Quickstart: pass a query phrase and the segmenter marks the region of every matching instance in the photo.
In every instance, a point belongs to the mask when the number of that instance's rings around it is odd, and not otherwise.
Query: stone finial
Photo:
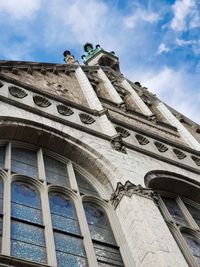
[[[72,56],[69,50],[65,50],[63,53],[64,58],[64,62],[67,64],[77,64],[78,63],[77,59],[76,61],[73,55]]]
[[[84,50],[87,54],[86,55],[82,55],[82,57],[81,57],[84,61],[84,62],[91,58],[92,57],[101,50],[101,49],[100,45],[97,44],[95,49],[93,48],[93,44],[88,42],[84,45]]]

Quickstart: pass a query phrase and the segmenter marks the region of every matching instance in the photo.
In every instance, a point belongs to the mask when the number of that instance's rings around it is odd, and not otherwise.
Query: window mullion
[[[199,230],[199,228],[195,221],[186,207],[184,203],[178,195],[177,200],[177,202],[180,208],[188,222],[190,226],[198,230]]]
[[[74,201],[76,209],[81,232],[84,238],[83,237],[83,241],[86,252],[88,263],[90,267],[98,267],[98,265],[95,253],[93,246],[92,240],[91,240],[89,228],[87,222],[85,215],[81,197],[79,194],[78,198],[80,199]]]
[[[43,153],[42,149],[39,149],[37,153],[37,157],[38,173],[38,178],[43,181],[45,180],[45,171],[44,164]]]
[[[45,227],[45,236],[46,244],[47,256],[48,264],[51,266],[57,266],[57,262],[56,257],[54,240],[53,233],[53,229],[51,219],[49,202],[48,197],[48,190],[46,185],[45,184],[45,188],[41,195],[42,209],[43,219]]]
[[[3,203],[3,222],[2,241],[2,254],[10,256],[10,242],[11,216],[11,177],[9,173],[8,176],[6,180],[5,179],[4,184]],[[10,150],[11,146],[9,149]]]
[[[69,180],[71,188],[72,189],[77,191],[78,193],[78,187],[74,171],[73,166],[71,161],[70,160],[67,164],[67,168],[69,176]]]
[[[5,167],[8,171],[8,174],[12,173],[11,172],[11,142],[9,142],[6,147],[5,156]]]

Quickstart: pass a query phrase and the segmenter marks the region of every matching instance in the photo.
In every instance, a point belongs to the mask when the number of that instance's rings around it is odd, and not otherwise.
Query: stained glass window
[[[185,204],[190,213],[195,221],[200,228],[200,210],[188,204]]]
[[[169,212],[175,221],[179,224],[183,225],[187,225],[187,221],[186,221],[184,216],[179,207],[178,204],[177,204],[175,199],[164,197],[162,197],[163,200]]]
[[[119,250],[120,249],[116,246],[116,242],[106,213],[103,208],[96,204],[91,202],[84,202],[83,204],[90,232],[93,242],[93,244],[98,262],[100,263],[100,266],[124,266],[123,263]]]
[[[39,192],[37,190],[34,186],[19,181],[12,184],[11,215],[12,220],[11,223],[11,255],[20,258],[31,261],[42,263],[46,263],[46,254],[44,232],[44,228],[42,222],[41,208]]]
[[[0,150],[0,167],[4,168],[5,154],[5,147],[2,147],[1,145]]]
[[[199,266],[200,264],[200,244],[195,237],[187,233],[182,232],[182,234],[184,238],[192,253],[195,258],[196,262],[197,262]]]
[[[88,266],[87,263],[82,237],[81,239],[80,234],[79,226],[74,206],[72,202],[65,195],[54,192],[49,193],[49,198],[51,213],[52,223],[54,231],[54,236],[56,251],[58,267],[73,266],[75,267]]]
[[[83,175],[82,176],[79,172],[75,171],[75,174],[77,182],[79,189],[80,192],[84,194],[94,195],[95,196],[99,196],[98,192],[96,190],[91,183],[86,180]]]
[[[69,186],[69,179],[67,171],[67,165],[57,160],[47,156],[44,156],[44,160],[46,177],[47,181],[50,183],[63,186]]]
[[[36,152],[24,149],[18,148],[12,148],[12,155],[11,166],[11,170],[16,173],[26,175],[32,177],[37,177],[37,156]]]

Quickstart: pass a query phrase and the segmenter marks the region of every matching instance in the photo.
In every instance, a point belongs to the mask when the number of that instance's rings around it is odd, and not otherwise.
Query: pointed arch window
[[[58,160],[51,157],[45,155],[44,157],[45,171],[47,182],[52,184],[64,186],[69,186],[69,179],[68,175],[67,168],[66,164],[59,161]]]
[[[95,203],[91,202],[84,202],[83,204],[85,213],[89,228],[94,248],[99,266],[124,266],[122,259],[111,228],[108,217],[105,211],[102,207]]]
[[[98,192],[97,191],[89,181],[81,174],[75,170],[76,181],[77,181],[78,186],[79,190],[81,193],[95,196],[99,196]]]
[[[32,177],[37,177],[37,153],[34,151],[29,150],[25,149],[17,148],[18,147],[13,147],[12,149],[11,166],[11,171],[19,174],[26,175]]]
[[[0,146],[0,167],[3,168],[4,168],[5,156],[5,147],[4,146]]]
[[[49,192],[49,198],[51,214],[53,228],[55,245],[56,251],[57,261],[58,267],[64,267],[68,266],[81,267],[88,266],[84,247],[82,238],[80,232],[79,226],[74,206],[71,200],[63,194],[55,192]]]
[[[45,244],[44,229],[41,211],[41,206],[39,193],[37,189],[33,186],[27,183],[17,181],[12,183],[11,202],[11,255],[15,257],[35,262],[46,263],[46,251]]]

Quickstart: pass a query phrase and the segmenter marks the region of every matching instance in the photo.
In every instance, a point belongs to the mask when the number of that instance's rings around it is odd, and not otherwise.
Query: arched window
[[[5,154],[5,147],[4,146],[0,146],[0,167],[3,168],[4,168]]]
[[[106,213],[104,209],[100,206],[92,202],[84,202],[83,204],[91,236],[94,248],[99,265],[100,266],[124,266],[122,260],[121,256],[114,237],[109,221]]]
[[[45,170],[46,178],[47,182],[52,184],[64,186],[69,186],[69,178],[68,176],[66,164],[63,163],[51,157],[45,155],[44,158]]]
[[[9,143],[7,147],[0,146],[0,167],[7,169],[2,171],[2,181],[0,178],[0,245],[2,236],[3,236],[2,242],[3,252],[7,258],[5,260],[8,265],[11,263],[9,257],[12,256],[12,266],[29,266],[84,267],[92,267],[97,266],[106,267],[111,266],[116,267],[124,266],[108,217],[105,211],[101,206],[91,202],[84,202],[84,210],[82,200],[85,197],[94,198],[108,206],[106,201],[101,198],[100,193],[105,197],[101,184],[83,170],[78,166],[74,166],[72,162],[60,155],[55,154],[53,151],[49,151],[34,147],[29,144],[18,143]],[[8,202],[3,214],[3,203],[9,199],[11,194],[11,199],[10,203]],[[101,191],[97,191],[94,184],[97,184]],[[2,232],[2,224],[3,220],[5,225]],[[91,236],[88,235],[90,229]],[[0,256],[0,266],[1,264],[1,254]]]
[[[37,157],[36,152],[30,150],[13,147],[12,149],[11,164],[11,171],[19,174],[26,175],[32,177],[36,177],[38,176],[37,169]]]
[[[78,184],[79,190],[81,193],[95,196],[99,196],[98,192],[97,191],[89,181],[87,181],[87,179],[81,174],[75,170],[75,174],[77,183]]]
[[[80,235],[79,223],[78,222],[74,206],[70,199],[63,194],[54,192],[49,192],[49,198],[51,214],[54,236],[56,251],[57,261],[58,267],[62,267],[71,266],[76,267],[83,266],[87,266],[86,256],[82,238]]]
[[[158,193],[158,202],[160,210],[171,232],[184,255],[190,267],[191,266],[200,266],[200,187],[196,184],[192,184],[192,180],[186,177],[183,177],[177,174],[177,176],[168,172],[161,173],[150,173],[149,176],[146,176],[148,188],[149,187],[153,189]]]
[[[17,181],[12,183],[11,206],[11,255],[20,258],[31,261],[42,263],[46,263],[46,253],[45,244],[44,229],[42,217],[41,210],[40,198],[39,193],[35,187],[29,184],[22,182]]]

